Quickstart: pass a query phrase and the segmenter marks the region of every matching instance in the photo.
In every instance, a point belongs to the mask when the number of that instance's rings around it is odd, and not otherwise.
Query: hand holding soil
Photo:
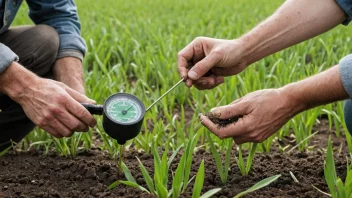
[[[298,112],[298,105],[296,105],[291,101],[289,101],[285,93],[278,89],[266,89],[248,94],[244,97],[239,99],[228,105],[215,108],[211,110],[211,114],[206,115],[200,114],[201,123],[217,136],[222,139],[232,137],[237,144],[240,144],[248,142],[262,142],[278,130],[290,119]]]

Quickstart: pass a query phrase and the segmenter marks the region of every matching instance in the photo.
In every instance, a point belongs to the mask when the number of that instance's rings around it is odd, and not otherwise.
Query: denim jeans
[[[344,111],[345,123],[350,134],[352,135],[352,101],[350,98],[349,100],[345,100],[344,105]]]
[[[6,45],[19,56],[19,63],[39,76],[44,77],[52,77],[52,66],[56,59],[59,47],[59,38],[57,32],[52,27],[45,25],[38,25],[34,26],[25,26],[13,28],[0,35],[0,42]],[[26,115],[23,110],[22,107],[6,95],[0,92],[0,151],[5,149],[11,145],[11,141],[18,142],[34,129],[35,125]]]

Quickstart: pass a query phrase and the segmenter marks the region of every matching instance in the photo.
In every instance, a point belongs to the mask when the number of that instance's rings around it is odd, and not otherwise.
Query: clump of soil
[[[225,127],[230,124],[234,123],[238,121],[238,119],[243,117],[242,115],[240,116],[236,116],[232,118],[228,119],[220,119],[216,117],[215,117],[213,113],[206,113],[205,116],[207,116],[213,123],[218,125],[218,128]]]

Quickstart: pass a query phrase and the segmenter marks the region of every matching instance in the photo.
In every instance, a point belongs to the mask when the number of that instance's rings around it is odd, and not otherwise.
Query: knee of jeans
[[[344,113],[345,123],[348,130],[351,135],[352,135],[352,101],[351,99],[344,101]]]

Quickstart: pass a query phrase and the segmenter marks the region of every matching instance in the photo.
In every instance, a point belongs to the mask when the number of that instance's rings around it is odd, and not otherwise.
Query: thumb
[[[68,94],[77,101],[81,103],[97,104],[95,103],[97,102],[89,98],[83,94],[68,87],[65,88],[65,89]]]
[[[238,103],[231,104],[214,108],[213,107],[210,111],[213,115],[215,117],[219,119],[229,119],[233,118],[237,116],[245,115],[249,113],[247,109],[249,109],[248,108],[245,103],[238,102]]]
[[[215,52],[211,52],[210,54],[200,61],[193,66],[188,73],[188,77],[192,80],[197,80],[201,77],[205,75],[209,70],[217,64],[219,63],[220,59],[220,58],[219,54]]]

